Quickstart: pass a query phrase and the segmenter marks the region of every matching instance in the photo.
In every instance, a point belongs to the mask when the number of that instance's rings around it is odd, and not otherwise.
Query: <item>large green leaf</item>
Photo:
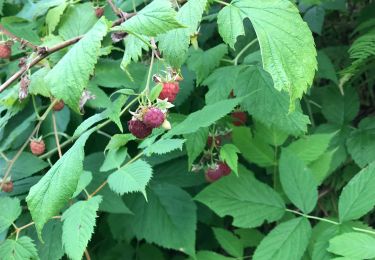
[[[177,14],[177,21],[188,28],[175,29],[170,31],[165,34],[159,36],[159,48],[162,52],[164,57],[171,65],[175,67],[179,67],[183,64],[187,57],[188,50],[190,43],[190,38],[197,30],[198,25],[201,19],[207,3],[207,0],[190,0],[182,6],[179,10]]]
[[[13,164],[10,174],[12,176],[12,180],[17,180],[25,178],[30,176],[48,167],[48,163],[40,159],[36,156],[30,153],[26,152],[22,152],[17,161]],[[7,162],[2,158],[0,158],[0,171],[5,171],[7,167]],[[12,152],[6,155],[10,158],[14,158],[12,157],[15,156],[15,152]]]
[[[243,98],[237,98],[235,99],[225,100],[206,106],[200,110],[190,114],[186,119],[174,127],[165,136],[168,137],[175,135],[194,133],[198,130],[203,127],[207,127],[209,126],[229,113],[235,108],[237,104],[243,100]]]
[[[68,3],[64,2],[62,3],[56,7],[53,8],[49,10],[46,16],[46,23],[48,27],[48,31],[51,35],[56,28],[60,21],[61,17],[65,10],[67,6],[67,4]]]
[[[359,125],[359,128],[353,131],[347,140],[347,145],[348,151],[352,157],[355,162],[361,167],[363,167],[372,162],[375,161],[375,153],[373,152],[375,148],[375,118],[369,117],[362,120]]]
[[[232,136],[233,142],[240,151],[242,156],[247,160],[256,164],[262,167],[272,166],[276,164],[275,160],[276,160],[274,151],[272,147],[258,138],[253,138],[250,128],[246,127],[238,127],[233,129]]]
[[[36,242],[35,240],[40,260],[57,260],[61,259],[64,254],[63,246],[62,241],[62,223],[60,219],[54,219],[47,223],[43,228],[42,235],[44,239],[44,243],[38,240]]]
[[[116,31],[117,30],[125,31],[130,33],[134,33],[138,35],[156,36],[163,33],[167,32],[171,30],[183,27],[176,19],[176,13],[172,6],[172,2],[165,0],[156,0],[153,1],[136,14],[136,15],[123,23],[119,26],[114,27],[112,30]]]
[[[234,235],[234,234],[227,230],[220,228],[213,228],[213,231],[216,238],[220,244],[223,249],[229,254],[235,257],[240,258],[244,255],[243,254],[244,247],[240,239]]]
[[[139,191],[146,196],[146,192],[145,189],[152,176],[152,169],[150,165],[146,162],[142,160],[137,160],[137,161],[117,170],[108,177],[108,183],[111,189],[117,193],[121,195],[127,193]]]
[[[0,234],[4,231],[18,218],[21,213],[21,209],[20,202],[18,198],[2,197],[0,197]]]
[[[335,237],[329,241],[329,246],[327,250],[335,254],[350,258],[357,259],[373,259],[375,256],[375,238],[369,235],[362,233],[353,232],[349,232]]]
[[[144,153],[148,156],[152,155],[153,154],[159,154],[159,155],[168,153],[175,150],[182,150],[182,147],[185,141],[184,139],[162,139],[148,146],[144,151]]]
[[[311,212],[315,207],[318,199],[318,191],[316,182],[311,173],[311,171],[301,159],[293,153],[286,149],[283,149],[281,155],[279,163],[280,179],[283,189],[288,197],[293,203],[295,205],[305,213],[307,214]]]
[[[153,185],[148,193],[148,203],[141,196],[133,194],[126,196],[126,201],[130,208],[135,214],[125,219],[127,226],[126,232],[134,233],[139,240],[144,239],[150,243],[154,243],[163,247],[175,249],[186,253],[190,255],[194,255],[196,222],[197,220],[196,211],[196,207],[189,194],[174,185],[162,183]]]
[[[38,254],[32,239],[26,236],[22,236],[16,240],[10,239],[5,240],[5,241],[0,244],[0,255],[1,259],[8,260],[23,260],[27,259],[34,260],[38,259]]]
[[[370,211],[375,205],[375,191],[374,187],[375,183],[375,162],[358,172],[344,188],[339,198],[339,216],[340,222],[342,222],[359,218]]]
[[[228,215],[233,216],[233,226],[248,228],[255,227],[262,225],[265,220],[272,222],[281,218],[285,211],[284,203],[280,196],[271,188],[253,177],[251,173],[244,171],[240,166],[239,177],[231,175],[225,177],[207,187],[196,196],[196,200],[197,200],[205,204],[221,217]]]
[[[129,65],[131,61],[137,62],[142,55],[142,51],[148,51],[149,49],[148,45],[145,43],[149,41],[149,38],[145,36],[141,36],[137,37],[133,35],[127,35],[124,40],[125,50],[123,58],[121,62],[121,68],[125,71],[128,65]]]
[[[310,224],[308,220],[304,218],[296,218],[283,223],[278,225],[265,237],[257,248],[254,255],[254,260],[298,260],[302,259],[303,254],[307,247],[311,234],[311,228]]]
[[[209,132],[209,128],[202,128],[195,132],[195,133],[184,135],[184,137],[186,140],[185,144],[188,156],[188,164],[189,166],[193,164],[195,160],[203,151],[207,143],[208,136]]]
[[[200,49],[196,50],[192,50],[187,61],[188,68],[196,73],[197,77],[197,85],[199,85],[215,68],[219,66],[220,62],[224,55],[226,55],[228,51],[226,44],[221,44],[205,51]]]
[[[59,34],[66,40],[78,36],[82,35],[89,31],[96,22],[97,18],[95,14],[93,4],[88,2],[82,4],[70,5],[70,6],[60,21],[60,25],[58,30]]]
[[[273,79],[275,88],[280,91],[284,90],[289,93],[292,101],[298,98],[301,98],[303,94],[312,83],[317,66],[316,55],[317,55],[312,34],[307,25],[302,19],[296,6],[291,2],[287,0],[271,0],[267,1],[257,0],[252,1],[242,0],[234,0],[231,4],[223,8],[219,13],[218,18],[219,32],[225,41],[233,48],[238,36],[245,34],[243,21],[246,17],[250,19],[257,35],[262,55],[264,69],[270,73]],[[294,108],[294,102],[292,102],[290,107]]]
[[[296,106],[296,111],[288,111],[290,104],[288,94],[284,91],[277,91],[273,86],[272,80],[269,74],[259,67],[255,66],[249,66],[248,68],[240,72],[234,90],[235,96],[243,96],[254,91],[254,94],[244,99],[242,106],[247,111],[258,121],[270,127],[274,127],[292,135],[299,135],[307,131],[307,126],[309,123],[309,118],[303,114],[299,108],[298,104],[294,105]]]
[[[45,81],[48,82],[50,90],[56,98],[61,99],[75,111],[79,113],[79,101],[83,91],[88,85],[90,75],[94,73],[94,68],[98,58],[102,39],[106,35],[108,28],[105,18],[103,17],[94,25],[90,31],[86,33],[84,37],[69,50],[69,51],[46,76]]]
[[[289,145],[286,149],[294,154],[307,164],[317,160],[320,156],[324,154],[329,146],[331,140],[335,133],[333,134],[315,134],[307,136],[302,137]]]
[[[60,211],[72,197],[77,187],[78,182],[83,171],[84,145],[91,132],[87,132],[79,138],[73,146],[56,162],[37,184],[30,188],[30,192],[26,198],[26,201],[40,238],[44,224],[52,217],[60,213]]]
[[[74,260],[78,260],[82,259],[82,256],[93,233],[99,205],[102,199],[101,196],[96,196],[86,201],[81,201],[77,202],[71,206],[68,210],[66,210],[62,216],[63,226],[62,240],[64,247],[65,251],[70,258]]]

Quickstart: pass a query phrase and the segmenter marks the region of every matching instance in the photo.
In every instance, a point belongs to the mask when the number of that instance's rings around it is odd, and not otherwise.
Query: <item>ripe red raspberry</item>
[[[36,156],[43,154],[45,150],[45,144],[43,140],[42,140],[34,139],[36,140],[31,140],[30,145],[31,152],[35,155],[38,155]]]
[[[222,171],[221,170],[217,164],[215,164],[215,165],[207,169],[206,174],[205,172],[205,177],[208,182],[213,182],[219,180],[223,175]]]
[[[95,9],[95,14],[97,18],[101,18],[103,16],[104,12],[104,8],[103,7],[99,7]]]
[[[133,119],[129,121],[128,122],[128,127],[130,132],[136,137],[140,139],[142,139],[150,135],[152,131],[152,129],[144,124],[143,122],[137,119]]]
[[[2,191],[5,192],[9,193],[13,191],[13,188],[14,186],[12,181],[7,181],[9,182],[4,183],[2,187]]]
[[[162,125],[165,119],[165,115],[164,114],[160,109],[152,107],[147,110],[143,116],[143,123],[147,126],[151,128],[156,128]]]
[[[244,112],[240,111],[236,111],[231,114],[232,120],[234,125],[237,126],[245,125],[247,121],[247,114]]]
[[[231,170],[229,166],[224,162],[219,162],[218,165],[219,172],[220,170],[224,177],[225,176],[226,176],[230,174],[231,172]]]
[[[159,96],[160,99],[165,99],[167,98],[169,102],[173,103],[179,91],[179,83],[177,82],[167,82],[163,83],[163,88]]]
[[[213,137],[214,136],[208,136],[207,143],[207,147],[211,147],[213,143],[213,138],[215,141],[215,146],[217,146],[217,147],[221,145],[222,139],[221,141],[221,136],[217,136]]]
[[[10,45],[6,43],[2,43],[1,45],[0,43],[0,58],[3,59],[8,59],[11,55],[11,47]]]
[[[58,101],[53,107],[54,112],[55,111],[59,111],[63,109],[65,104],[64,105],[64,101],[62,100]]]

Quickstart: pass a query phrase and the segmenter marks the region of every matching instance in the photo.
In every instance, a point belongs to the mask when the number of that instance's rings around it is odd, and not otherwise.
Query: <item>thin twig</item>
[[[52,119],[54,134],[57,148],[59,156],[60,159],[62,157],[62,153],[59,140],[59,136],[58,136],[56,120],[55,112],[52,112]]]
[[[107,2],[110,6],[115,14],[119,17],[121,17],[121,12],[115,5],[112,0],[107,0]]]
[[[87,260],[91,260],[91,258],[87,249],[87,247],[84,252],[85,256]]]

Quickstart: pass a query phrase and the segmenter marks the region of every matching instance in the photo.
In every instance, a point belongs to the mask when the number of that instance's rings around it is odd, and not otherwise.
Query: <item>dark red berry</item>
[[[35,155],[40,155],[44,153],[45,149],[45,144],[43,140],[31,140],[30,145],[31,152]]]
[[[9,193],[13,191],[14,186],[12,181],[7,181],[9,182],[4,183],[2,187],[2,191],[5,192]]]
[[[0,43],[0,58],[2,59],[6,59],[10,58],[11,54],[11,47],[10,45],[6,43],[2,43],[1,45]]]
[[[233,124],[236,126],[238,126],[245,125],[247,121],[247,114],[244,112],[240,111],[236,111],[231,114]]]
[[[162,125],[165,119],[165,115],[160,109],[152,107],[147,110],[143,116],[143,123],[147,126],[151,128],[156,128]]]
[[[205,172],[205,177],[208,182],[212,182],[216,181],[222,177],[223,175],[222,171],[220,170],[218,165],[215,165],[207,169],[206,174]]]
[[[101,18],[103,16],[104,12],[104,8],[103,7],[99,7],[95,9],[95,15],[98,17],[96,18]]]
[[[54,112],[55,111],[59,111],[63,109],[65,104],[64,105],[64,101],[62,100],[58,101],[53,107]]]
[[[159,98],[163,100],[167,98],[169,102],[173,103],[179,91],[179,83],[177,82],[166,82],[164,83],[163,84],[163,88],[160,94],[159,93]]]
[[[235,97],[234,92],[232,89],[229,95],[230,98],[234,98]]]
[[[222,175],[225,176],[229,175],[231,172],[231,170],[229,166],[224,162],[219,162],[218,164],[218,168],[220,172],[221,170]]]
[[[152,129],[144,124],[143,122],[137,119],[133,119],[129,121],[128,122],[128,127],[130,132],[136,137],[140,139],[142,139],[150,135],[152,131]]]

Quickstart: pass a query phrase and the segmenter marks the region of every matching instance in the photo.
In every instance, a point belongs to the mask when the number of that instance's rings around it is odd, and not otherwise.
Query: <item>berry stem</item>
[[[154,50],[152,50],[151,60],[149,69],[147,79],[145,90],[147,98],[147,99],[149,98],[150,88],[151,77],[154,61]]]
[[[236,56],[233,61],[234,65],[237,65],[238,63],[239,58],[255,43],[259,40],[256,37],[255,39],[246,45]]]
[[[39,47],[24,39],[17,36],[10,32],[2,25],[0,25],[0,31],[4,34],[11,38],[13,40],[20,42],[21,46],[27,46],[34,50],[36,52],[38,51]]]
[[[60,158],[62,157],[62,153],[59,139],[57,128],[55,112],[52,112],[52,122],[53,126],[54,134],[56,145],[58,151],[59,157]]]

